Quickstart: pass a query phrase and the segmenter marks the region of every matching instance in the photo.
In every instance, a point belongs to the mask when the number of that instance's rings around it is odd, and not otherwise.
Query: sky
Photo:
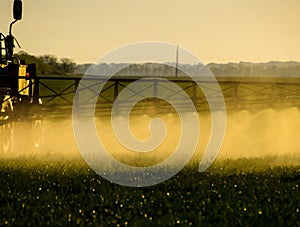
[[[160,41],[176,44],[190,51],[200,58],[205,63],[218,63],[237,62],[300,61],[300,0],[175,0],[89,0],[85,1],[79,0],[23,0],[23,19],[15,24],[13,28],[13,32],[23,49],[16,48],[16,52],[22,50],[35,55],[53,54],[59,58],[64,57],[70,58],[77,63],[92,63],[104,55],[117,48],[134,42],[153,41]],[[7,34],[10,21],[12,21],[12,0],[0,0],[0,31]]]

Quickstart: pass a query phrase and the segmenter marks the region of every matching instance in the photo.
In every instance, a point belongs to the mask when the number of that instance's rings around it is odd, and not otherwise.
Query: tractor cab
[[[7,35],[0,33],[0,111],[0,120],[9,118],[14,109],[14,106],[17,105],[32,102],[33,92],[33,79],[36,75],[36,69],[35,64],[31,64],[27,65],[23,60],[21,60],[14,56],[15,42],[20,48],[19,44],[15,38],[12,33],[12,27],[17,21],[22,19],[22,0],[14,0],[13,5],[13,15],[14,19],[11,23],[9,29],[9,34]]]

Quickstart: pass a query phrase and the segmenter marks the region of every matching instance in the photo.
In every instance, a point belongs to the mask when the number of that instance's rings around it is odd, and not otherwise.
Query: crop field
[[[211,116],[207,111],[198,112],[201,127],[199,141],[194,155],[187,166],[172,178],[162,183],[152,186],[137,188],[122,186],[109,181],[98,175],[83,159],[76,145],[72,125],[70,104],[72,103],[75,89],[74,81],[67,81],[44,80],[39,92],[44,102],[51,101],[41,118],[11,122],[0,126],[0,226],[149,226],[232,226],[300,226],[300,145],[299,140],[300,110],[295,103],[298,93],[298,85],[280,87],[281,81],[277,81],[279,89],[274,94],[285,99],[281,102],[289,105],[275,109],[262,102],[258,109],[252,110],[246,108],[228,109],[225,136],[222,147],[215,162],[204,172],[199,172],[198,167],[203,153],[210,138]],[[111,127],[110,117],[103,114],[106,110],[101,106],[103,112],[95,112],[95,125],[104,145],[115,159],[132,166],[150,166],[161,162],[168,158],[174,150],[180,134],[180,127],[177,114],[169,108],[164,113],[157,100],[152,101],[137,103],[130,116],[130,125],[136,137],[143,140],[149,137],[148,124],[155,116],[163,120],[168,130],[164,141],[161,146],[152,152],[144,154],[137,154],[129,151],[115,141]],[[268,101],[272,87],[256,87],[252,84],[247,84],[239,90],[239,96],[254,102],[260,97]],[[102,96],[98,98],[98,103],[107,105],[106,100],[113,100],[115,90],[113,82],[109,82],[104,89]],[[230,84],[224,83],[221,87],[224,93],[226,105],[237,100],[234,87]],[[180,82],[176,83],[192,98],[195,91],[191,85]],[[122,91],[130,82],[123,82],[118,91]],[[198,89],[198,96],[203,99],[203,93]]]
[[[132,188],[113,184],[103,179],[82,163],[73,164],[69,162],[33,164],[28,160],[1,161],[0,173],[1,177],[0,193],[1,209],[0,225],[13,226],[17,225],[28,226],[68,226],[72,225],[87,226],[193,226],[208,225],[269,226],[300,226],[300,193],[299,189],[300,177],[300,165],[288,166],[269,166],[270,159],[239,159],[234,161],[230,160],[215,163],[208,171],[201,173],[191,166],[184,169],[173,178],[161,184],[143,188]]]
[[[158,185],[139,188],[125,187],[108,181],[98,175],[85,163],[76,146],[72,129],[71,119],[44,119],[32,121],[21,121],[1,126],[0,135],[0,174],[1,178],[0,193],[0,225],[15,226],[71,226],[171,226],[230,225],[247,226],[300,226],[300,170],[299,141],[300,111],[297,107],[282,110],[268,109],[256,112],[243,110],[228,113],[226,134],[223,145],[217,159],[209,169],[203,173],[197,172],[200,158],[209,136],[209,113],[199,113],[201,128],[200,141],[194,157],[186,167],[172,178]],[[162,148],[146,155],[145,160],[128,152],[115,144],[110,138],[111,131],[107,130],[108,124],[103,116],[96,120],[98,133],[111,149],[114,157],[125,163],[138,166],[150,165],[161,162],[172,150],[177,127],[172,113],[161,116],[172,134],[167,134],[166,141]],[[135,115],[132,120],[132,129],[142,138],[147,135],[147,125],[151,117]]]

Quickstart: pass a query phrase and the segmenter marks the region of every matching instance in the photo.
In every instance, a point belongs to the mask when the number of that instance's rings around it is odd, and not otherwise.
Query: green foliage
[[[242,170],[246,160],[231,162],[228,168],[224,170],[225,163],[217,164],[204,173],[199,173],[196,169],[186,168],[170,180],[158,185],[144,188],[131,188],[117,185],[104,180],[85,165],[80,166],[64,163],[54,165],[50,164],[27,166],[10,162],[1,161],[0,174],[1,178],[0,193],[1,214],[0,225],[13,225],[42,226],[48,225],[67,226],[74,225],[85,226],[89,225],[98,226],[194,226],[208,225],[269,226],[300,226],[300,195],[299,191],[300,173],[299,166],[281,167],[270,168],[259,171],[250,170],[243,172],[235,169]]]
[[[25,52],[20,52],[14,55],[20,59],[20,60],[24,60],[26,64],[34,63],[36,64],[37,74],[38,75],[48,75],[53,74],[54,71],[53,67],[47,64],[40,59],[32,55],[28,54]]]
[[[75,68],[76,64],[69,59],[67,58],[61,58],[60,61],[59,65],[62,70],[66,73],[73,73]]]
[[[63,75],[73,73],[75,68],[76,64],[71,60],[67,58],[62,58],[58,61],[57,57],[53,55],[44,55],[37,57],[29,54],[25,52],[20,52],[14,55],[20,59],[20,60],[24,60],[26,64],[35,63],[36,65],[37,71],[37,75]]]

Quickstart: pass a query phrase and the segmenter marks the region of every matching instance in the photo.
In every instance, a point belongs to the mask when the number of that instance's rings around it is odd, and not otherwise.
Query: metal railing
[[[127,86],[133,82],[138,81],[142,77],[113,77],[108,80],[106,78],[94,77],[81,79],[80,77],[68,76],[38,76],[34,78],[27,78],[31,80],[29,84],[31,93],[30,97],[31,103],[38,104],[40,99],[43,101],[42,108],[49,110],[62,107],[67,108],[72,106],[75,101],[77,107],[88,105],[90,100],[80,100],[80,98],[74,99],[75,94],[79,84],[82,89],[89,90],[91,94],[90,99],[97,97],[97,109],[105,111],[111,108],[116,100],[119,108],[126,108],[126,105],[134,101],[138,98],[144,96],[146,89],[148,95],[151,91],[153,98],[157,97],[157,93],[161,90],[168,90],[170,98],[175,98],[178,102],[182,101],[180,92],[187,92],[198,111],[209,109],[207,100],[198,84],[189,78],[181,77],[166,77],[167,80],[175,83],[181,87],[182,91],[174,91],[166,85],[164,81],[155,79],[155,78],[142,81],[148,84],[141,89],[131,89]],[[224,98],[227,109],[277,108],[284,107],[300,107],[300,80],[268,79],[263,81],[251,80],[251,78],[247,80],[238,78],[230,79],[219,78],[218,82]],[[196,82],[200,83],[202,88],[207,86],[209,89],[211,81],[204,79]],[[119,94],[123,89],[127,89],[127,91],[130,95],[121,99],[117,98]],[[212,90],[209,95],[212,101],[217,92]],[[100,94],[97,88],[104,83],[106,83]],[[160,101],[147,99],[148,103],[161,103]],[[11,79],[11,76],[0,77],[3,79]],[[219,105],[216,101],[215,105]]]

